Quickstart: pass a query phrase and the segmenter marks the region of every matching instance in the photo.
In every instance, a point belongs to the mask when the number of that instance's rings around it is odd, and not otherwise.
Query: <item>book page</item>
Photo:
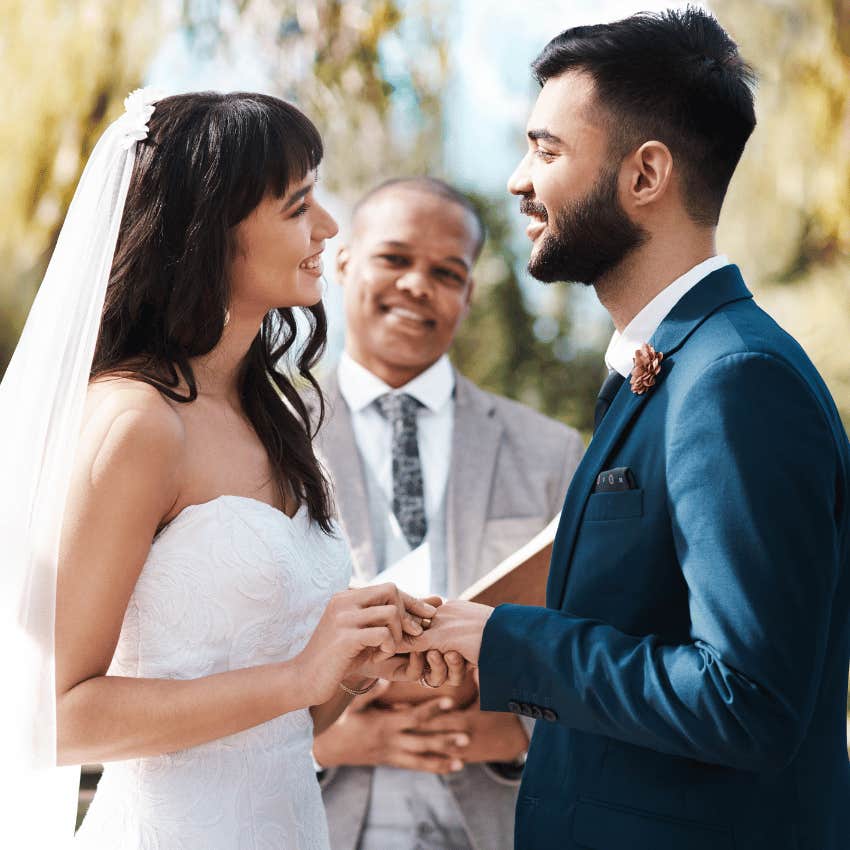
[[[391,582],[395,584],[399,589],[412,596],[419,598],[430,596],[430,580],[431,576],[429,543],[426,541],[378,574],[366,584],[371,586]]]

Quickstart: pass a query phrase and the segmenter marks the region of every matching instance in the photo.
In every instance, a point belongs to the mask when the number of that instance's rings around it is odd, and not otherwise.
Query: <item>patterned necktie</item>
[[[594,432],[597,430],[613,400],[625,380],[616,370],[611,370],[608,375],[601,388],[597,397],[594,414]]]
[[[393,493],[392,508],[410,548],[417,548],[425,537],[427,530],[427,521],[425,512],[423,478],[417,436],[417,411],[423,405],[409,394],[397,393],[380,396],[375,402],[380,412],[390,423],[392,430],[392,467]]]

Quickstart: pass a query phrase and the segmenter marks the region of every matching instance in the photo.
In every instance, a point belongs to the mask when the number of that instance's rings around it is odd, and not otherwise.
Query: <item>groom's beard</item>
[[[585,197],[558,210],[553,223],[544,234],[539,248],[532,254],[527,267],[530,275],[543,282],[565,281],[591,285],[620,264],[627,254],[644,243],[649,233],[628,218],[618,199],[618,169],[609,169],[604,171]],[[546,219],[545,207],[524,198],[519,208],[526,214],[531,213]]]

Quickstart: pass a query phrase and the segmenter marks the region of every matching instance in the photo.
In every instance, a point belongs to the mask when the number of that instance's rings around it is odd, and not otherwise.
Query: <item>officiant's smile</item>
[[[473,212],[446,198],[408,183],[384,186],[363,200],[355,212],[350,243],[341,248],[337,260],[338,279],[343,288],[348,335],[347,345],[352,357],[391,386],[400,386],[439,358],[446,351],[469,306],[473,288],[471,270],[481,246],[483,235]]]

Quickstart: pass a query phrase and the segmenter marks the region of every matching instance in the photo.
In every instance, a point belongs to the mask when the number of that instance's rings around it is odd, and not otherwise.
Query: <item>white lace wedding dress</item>
[[[306,644],[330,596],[348,585],[352,563],[342,536],[329,536],[311,521],[304,505],[292,519],[265,503],[244,497],[222,496],[206,503],[188,507],[157,535],[129,603],[110,673],[119,676],[186,679],[293,658]],[[166,755],[108,763],[91,806],[74,842],[78,850],[328,850],[326,819],[311,757],[312,717],[305,708],[226,738]]]

